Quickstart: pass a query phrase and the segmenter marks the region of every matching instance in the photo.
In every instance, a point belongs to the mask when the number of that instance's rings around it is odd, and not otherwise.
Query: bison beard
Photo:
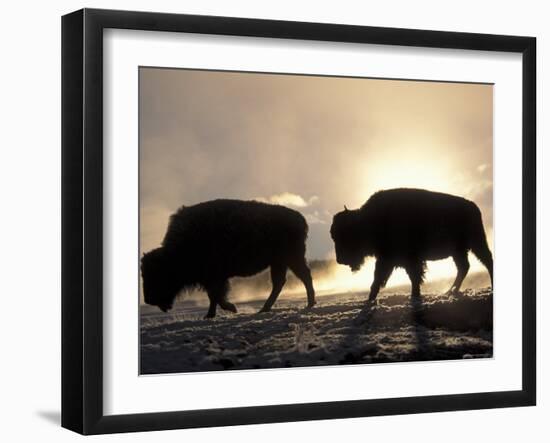
[[[491,252],[488,247],[480,210],[475,203],[460,197],[417,189],[394,189],[376,192],[359,210],[345,210],[335,215],[331,228],[331,235],[335,243],[337,263],[349,265],[354,272],[360,268],[366,256],[374,256],[376,260],[374,279],[371,287],[369,299],[374,301],[380,289],[384,287],[395,267],[404,267],[411,281],[412,287],[412,296],[419,296],[427,260],[439,260],[452,256],[457,268],[457,277],[448,292],[458,292],[469,269],[468,252],[472,251],[488,270],[492,284],[493,276],[493,261]]]
[[[204,288],[211,302],[206,318],[214,318],[218,304],[224,310],[236,312],[236,307],[226,299],[229,289],[229,278],[239,276],[245,277],[254,275],[269,267],[271,268],[272,291],[260,312],[265,312],[271,309],[286,282],[286,272],[289,267],[303,283],[307,291],[308,307],[315,305],[315,298],[310,271],[305,258],[307,232],[308,228],[304,217],[298,212],[282,206],[252,201],[226,200],[215,200],[179,209],[171,218],[162,246],[143,255],[141,266],[145,303],[157,306],[164,311],[171,309],[175,298],[180,290],[195,287]]]

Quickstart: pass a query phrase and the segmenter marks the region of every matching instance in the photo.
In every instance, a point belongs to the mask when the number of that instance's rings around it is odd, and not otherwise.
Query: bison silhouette
[[[144,298],[146,303],[157,306],[165,312],[172,308],[175,297],[183,289],[197,287],[205,290],[210,300],[210,305],[205,318],[215,317],[217,304],[224,310],[236,312],[236,307],[227,300],[230,278],[237,276],[251,276],[269,267],[271,271],[272,291],[260,312],[267,312],[272,308],[286,281],[286,272],[289,267],[305,286],[307,293],[308,307],[315,305],[315,297],[310,270],[306,262],[305,256],[308,227],[305,218],[298,212],[283,206],[251,201],[219,199],[181,208],[171,216],[162,246],[143,255],[141,262]]]
[[[361,267],[366,256],[374,256],[376,260],[374,279],[370,291],[369,300],[374,300],[386,283],[395,267],[404,267],[411,281],[412,287],[412,296],[420,296],[420,287],[423,282],[427,260],[439,260],[452,256],[457,268],[457,277],[448,292],[458,292],[469,269],[468,252],[472,251],[488,270],[492,284],[493,276],[493,261],[491,252],[488,247],[480,210],[474,202],[456,196],[419,189],[401,189],[383,190],[373,194],[361,208],[356,210],[345,209],[334,216],[331,228],[331,236],[335,244],[337,263],[349,265],[354,272]]]

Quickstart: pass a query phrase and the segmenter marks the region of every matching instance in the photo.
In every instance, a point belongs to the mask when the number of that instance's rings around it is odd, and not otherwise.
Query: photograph
[[[139,66],[139,257],[139,357],[140,375],[236,370],[482,359],[493,358],[493,84],[193,69]]]

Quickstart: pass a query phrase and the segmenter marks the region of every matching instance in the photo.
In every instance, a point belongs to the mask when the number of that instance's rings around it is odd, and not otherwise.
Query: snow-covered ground
[[[457,296],[426,292],[420,300],[412,300],[408,293],[382,293],[374,305],[366,303],[367,292],[354,292],[326,295],[318,298],[318,304],[311,310],[304,309],[305,298],[279,299],[271,313],[257,314],[264,300],[236,303],[240,313],[234,314],[219,311],[216,319],[204,320],[205,308],[192,301],[179,303],[174,311],[165,314],[148,307],[143,307],[141,315],[141,374],[150,374],[204,371],[231,369],[265,368],[351,364],[492,357],[493,306],[491,288],[468,290]]]

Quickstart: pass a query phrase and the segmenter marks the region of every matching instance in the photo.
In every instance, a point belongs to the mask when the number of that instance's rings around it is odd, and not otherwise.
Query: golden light
[[[356,208],[360,206],[374,193],[380,190],[396,188],[418,188],[439,192],[443,192],[466,197],[468,193],[468,182],[463,176],[456,173],[459,160],[451,155],[449,150],[445,150],[445,156],[436,148],[437,144],[432,140],[422,143],[412,144],[398,143],[385,146],[376,157],[370,156],[359,164],[363,165],[358,172],[359,189],[350,203]],[[354,273],[346,266],[337,265],[332,275],[316,283],[320,292],[350,291],[358,290],[367,291],[372,283],[375,264],[373,259],[368,259],[360,270]],[[452,258],[427,262],[426,282],[456,277],[456,268]],[[388,288],[411,283],[403,268],[396,268],[387,283]],[[484,266],[470,253],[470,272],[484,271]],[[490,240],[492,232],[486,232]]]
[[[385,146],[377,157],[370,156],[364,162],[365,168],[359,189],[361,189],[361,199],[365,199],[365,194],[370,195],[378,190],[396,188],[418,188],[441,192],[460,194],[460,181],[456,174],[456,159],[450,158],[449,153],[445,152],[445,156],[435,148],[430,149],[421,143],[417,145],[401,144],[390,146]]]

